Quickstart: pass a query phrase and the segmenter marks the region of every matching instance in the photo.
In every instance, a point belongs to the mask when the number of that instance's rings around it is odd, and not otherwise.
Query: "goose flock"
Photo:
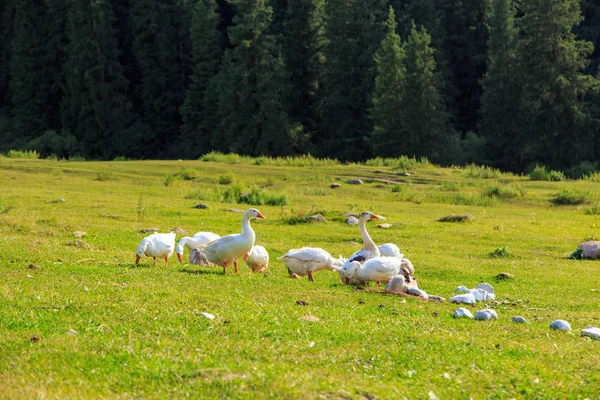
[[[346,259],[341,256],[336,259],[328,252],[322,248],[308,247],[290,250],[278,259],[284,263],[291,278],[307,276],[310,281],[314,281],[314,273],[324,270],[337,271],[343,284],[364,285],[370,282],[387,283],[395,277],[410,282],[414,272],[414,266],[400,251],[397,245],[390,243],[377,246],[369,234],[366,227],[367,221],[386,218],[367,211],[358,216],[358,225],[364,246]],[[144,238],[140,243],[136,252],[136,265],[142,256],[152,257],[156,266],[156,257],[165,259],[165,266],[168,265],[168,258],[175,252],[180,263],[183,259],[184,250],[186,246],[190,251],[189,259],[191,264],[221,266],[225,275],[228,267],[233,265],[235,273],[239,273],[238,261],[241,257],[252,272],[262,272],[268,268],[269,255],[265,247],[255,244],[256,236],[250,224],[251,219],[266,219],[257,208],[250,208],[243,215],[242,220],[241,233],[223,236],[210,232],[198,232],[190,237],[182,237],[175,247],[175,233],[154,233]]]

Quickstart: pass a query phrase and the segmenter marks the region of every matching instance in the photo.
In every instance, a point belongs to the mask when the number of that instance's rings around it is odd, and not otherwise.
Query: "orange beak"
[[[249,256],[248,253],[245,253],[243,258],[244,260],[245,262]]]
[[[176,254],[178,259],[181,264],[182,261],[182,254],[178,253]]]
[[[141,258],[140,256],[136,254],[136,259],[135,263],[138,264]]]
[[[262,219],[266,219],[262,214],[262,212],[261,214],[259,210],[257,217],[258,218]]]

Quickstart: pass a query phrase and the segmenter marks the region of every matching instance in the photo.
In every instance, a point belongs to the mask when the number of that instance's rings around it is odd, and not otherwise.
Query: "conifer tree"
[[[80,155],[95,159],[111,159],[117,156],[139,156],[138,149],[130,146],[138,139],[132,133],[131,129],[135,122],[126,96],[127,86],[118,57],[117,41],[113,30],[111,5],[105,0],[99,0],[91,3],[71,0],[69,6],[67,31],[69,42],[67,49],[66,76],[66,92],[62,107],[63,134],[59,141],[68,151],[75,151]],[[75,142],[79,148],[74,150]]]
[[[385,34],[385,24],[386,2],[379,0],[327,0],[325,7],[325,34],[327,43],[324,49],[325,60],[324,69],[324,84],[321,109],[322,122],[318,134],[313,138],[313,142],[318,148],[318,155],[339,158],[345,160],[358,160],[370,157],[370,147],[366,141],[372,131],[372,122],[368,117],[368,111],[371,107],[371,98],[376,74],[374,55]]]
[[[523,151],[521,168],[535,162],[539,162],[556,169],[564,168],[590,158],[593,154],[592,139],[585,125],[585,105],[580,101],[593,84],[593,77],[582,74],[589,62],[588,58],[593,49],[590,43],[577,39],[572,28],[581,22],[581,17],[578,0],[532,0],[521,3],[520,27],[522,32],[517,55],[517,71],[524,90],[525,102],[522,106],[526,113],[524,120],[529,122],[522,132],[526,139]]]
[[[211,131],[204,123],[205,118],[209,117],[205,111],[205,95],[210,81],[217,73],[221,55],[216,30],[217,16],[214,10],[214,2],[203,0],[198,0],[195,7],[190,34],[192,43],[192,64],[193,72],[191,76],[191,84],[187,91],[185,100],[181,108],[182,122],[180,143],[185,144],[186,149],[182,148],[179,153],[186,153],[188,157],[196,158],[200,155],[210,151]]]
[[[523,115],[523,92],[519,77],[515,75],[518,31],[514,23],[515,10],[512,4],[512,0],[493,0],[490,12],[489,23],[490,30],[488,45],[488,68],[483,80],[484,91],[481,99],[482,119],[480,125],[480,131],[486,142],[486,151],[488,159],[496,166],[505,170],[519,171],[523,165],[522,155],[524,150],[526,135],[523,130],[527,125]]]
[[[306,152],[309,138],[316,133],[319,123],[319,117],[318,106],[322,88],[324,55],[323,56],[324,37],[323,20],[324,0],[288,0],[287,5],[287,10],[284,23],[285,27],[283,39],[284,45],[284,56],[291,86],[290,95],[290,120],[303,130],[305,137],[298,143],[297,152]]]
[[[225,147],[230,151],[254,156],[266,154],[276,156],[292,154],[293,150],[293,139],[290,132],[285,101],[287,97],[287,76],[285,75],[284,62],[273,35],[267,32],[271,22],[271,7],[267,7],[264,0],[242,0],[237,3],[237,13],[229,35],[234,49],[227,51],[218,80],[220,85],[219,112],[219,127],[213,137],[213,143],[217,149]]]
[[[11,108],[10,81],[10,74],[11,44],[13,37],[13,24],[15,11],[14,0],[0,0],[0,135],[5,131],[8,135],[8,122],[10,118]],[[0,145],[0,151],[3,150],[3,146],[8,145],[5,140]]]
[[[405,45],[406,61],[406,76],[403,94],[402,109],[405,115],[403,127],[407,133],[403,146],[403,153],[410,156],[425,157],[437,162],[444,159],[449,139],[446,129],[446,115],[443,109],[443,102],[436,87],[435,66],[435,61],[430,43],[431,39],[425,28],[417,29],[414,25]]]
[[[374,155],[386,157],[396,157],[404,153],[403,144],[406,139],[407,133],[404,127],[406,122],[402,107],[406,72],[405,61],[405,56],[400,37],[396,32],[395,12],[390,5],[387,23],[388,31],[375,55],[375,60],[377,68],[377,74],[375,80],[375,87],[372,101],[373,105],[370,115],[374,125],[371,143]]]

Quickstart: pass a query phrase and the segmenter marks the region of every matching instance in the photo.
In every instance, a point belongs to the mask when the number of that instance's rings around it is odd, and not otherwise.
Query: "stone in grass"
[[[452,214],[438,219],[438,222],[468,222],[474,220],[474,217],[470,214],[462,214],[460,215]]]
[[[197,204],[192,208],[201,209],[205,209],[209,208],[209,206],[203,203],[199,203]]]
[[[347,183],[350,184],[355,185],[359,185],[363,184],[363,181],[360,179],[350,179],[352,180],[348,180]]]
[[[303,321],[314,322],[320,322],[320,320],[319,318],[312,315],[308,315],[306,316],[300,317],[299,319]]]
[[[203,312],[201,312],[200,315],[210,320],[214,320],[215,318],[215,316],[209,313]]]
[[[455,310],[453,314],[451,315],[455,318],[468,318],[473,319],[473,315],[472,314],[468,309],[464,308],[460,308],[456,310]]]
[[[183,235],[187,235],[187,232],[183,229],[179,227],[175,227],[170,230],[173,232],[178,233]]]
[[[572,252],[571,258],[595,259],[600,258],[600,241],[587,241],[581,243],[577,248],[577,249],[573,254]]]
[[[319,222],[326,222],[326,220],[322,214],[316,214],[311,216],[307,217],[312,221]]]
[[[55,201],[58,203],[63,203],[66,201],[62,198],[59,198]]]
[[[159,230],[159,228],[145,228],[140,230],[139,229],[139,233],[151,233],[158,232]]]
[[[86,234],[86,232],[82,231],[76,231],[72,233],[76,236],[76,237],[81,238],[85,236]]]
[[[529,323],[524,317],[520,316],[514,316],[512,317],[511,318],[511,322],[516,323],[522,323],[527,324]]]
[[[502,272],[497,275],[496,276],[495,278],[497,281],[502,280],[514,279],[514,275],[506,272]]]
[[[551,323],[549,327],[556,330],[563,331],[571,331],[571,327],[569,323],[567,321],[561,320],[556,320]]]
[[[598,328],[594,327],[590,325],[586,327],[588,328],[582,330],[581,333],[583,335],[591,337],[595,339],[600,340],[600,328]]]
[[[437,302],[446,302],[446,299],[440,296],[432,295],[428,295],[430,300]]]
[[[332,183],[330,186],[331,189],[333,189],[337,188],[341,186],[341,184],[337,183]]]
[[[383,223],[385,224],[381,224],[377,225],[378,228],[387,229],[391,228],[394,225],[387,223]]]
[[[357,225],[359,221],[357,220],[359,219],[351,215],[346,219],[346,223],[350,225]]]
[[[30,264],[29,264],[28,268],[31,269],[39,269],[39,266],[36,265],[32,263]]]
[[[484,310],[480,310],[476,311],[476,313],[474,317],[475,320],[484,320],[497,319],[498,317],[496,311],[491,309],[486,309]]]
[[[449,301],[452,303],[465,304],[475,304],[476,300],[473,294],[469,293],[465,293],[467,294],[461,294],[451,297]]]

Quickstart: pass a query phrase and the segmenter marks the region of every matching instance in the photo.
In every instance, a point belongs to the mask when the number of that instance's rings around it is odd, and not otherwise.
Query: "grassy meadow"
[[[212,398],[348,399],[431,398],[447,399],[566,398],[600,398],[600,342],[579,335],[587,325],[600,326],[600,263],[566,259],[584,239],[599,237],[599,185],[591,180],[542,182],[481,167],[443,168],[408,160],[373,160],[369,163],[345,165],[306,158],[281,160],[222,157],[193,161],[129,161],[95,162],[0,158],[0,399],[132,398]],[[458,305],[390,295],[373,285],[361,290],[342,284],[333,271],[315,273],[316,282],[290,279],[279,257],[292,247],[322,247],[335,256],[348,256],[361,247],[359,229],[345,223],[346,215],[369,210],[386,217],[392,227],[384,230],[371,221],[367,228],[376,243],[395,242],[414,264],[420,289],[449,299],[458,285],[493,284],[498,300],[486,304],[498,312],[499,320],[481,321],[451,318]],[[267,219],[252,221],[258,242],[269,250],[271,261],[266,273],[252,274],[240,259],[240,275],[213,268],[178,263],[174,254],[167,267],[146,257],[135,265],[135,249],[150,227],[165,232],[178,227],[190,234],[207,230],[223,235],[240,232],[241,215],[227,209],[250,207],[236,202],[240,193],[247,193]],[[570,334],[548,329],[554,319],[566,319],[574,329]],[[475,218],[468,223],[437,222],[444,216],[469,213]],[[327,222],[308,222],[306,216],[322,213]],[[524,316],[530,324],[512,324],[511,316]],[[496,280],[502,271],[513,275],[514,279]],[[362,178],[364,185],[347,185],[352,178]],[[215,315],[214,321],[201,316],[202,311]],[[193,208],[198,203],[209,205],[207,209]],[[485,308],[480,302],[471,311]]]

